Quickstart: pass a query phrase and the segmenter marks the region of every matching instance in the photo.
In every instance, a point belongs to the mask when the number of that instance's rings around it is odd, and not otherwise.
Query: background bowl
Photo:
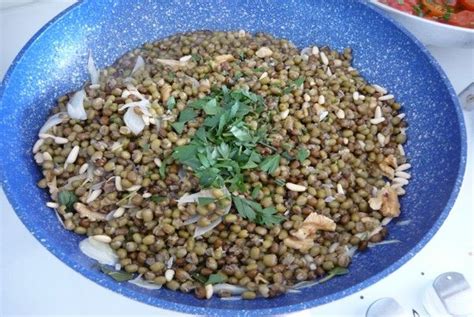
[[[464,48],[474,48],[474,29],[464,28],[441,23],[406,13],[379,2],[378,0],[369,0],[372,4],[380,8],[404,26],[418,38],[422,42],[425,44],[440,47],[447,47],[451,48],[455,47]]]
[[[370,285],[397,269],[426,244],[441,225],[453,204],[461,184],[466,155],[466,140],[462,115],[454,92],[442,71],[423,46],[411,36],[362,2],[342,0],[308,0],[283,3],[249,0],[218,2],[201,0],[189,2],[175,1],[85,1],[73,6],[43,28],[22,50],[9,70],[0,89],[1,174],[2,184],[9,200],[18,216],[37,239],[63,262],[88,278],[112,290],[148,304],[191,313],[221,316],[225,314],[245,316],[279,314],[311,307],[343,297]],[[390,239],[399,239],[403,243],[380,246],[357,255],[349,274],[311,288],[299,294],[290,294],[270,300],[240,301],[223,301],[217,298],[207,301],[198,300],[194,296],[170,291],[164,289],[153,291],[142,289],[128,283],[118,283],[98,271],[93,261],[79,252],[78,243],[83,237],[64,230],[59,224],[52,211],[44,206],[49,196],[35,185],[41,177],[30,152],[38,131],[57,97],[67,92],[79,89],[87,78],[86,64],[89,48],[93,51],[97,64],[102,67],[111,63],[125,52],[145,42],[176,33],[198,29],[265,31],[291,40],[302,48],[311,44],[328,45],[339,50],[350,45],[354,50],[354,64],[369,81],[387,87],[402,104],[409,123],[407,153],[411,161],[413,178],[402,201],[402,220],[411,220],[407,226],[397,226],[396,221],[389,225]]]

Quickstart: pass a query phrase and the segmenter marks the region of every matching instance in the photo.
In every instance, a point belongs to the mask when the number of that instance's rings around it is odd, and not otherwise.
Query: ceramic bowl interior
[[[151,305],[192,313],[221,316],[225,314],[248,316],[283,313],[308,308],[340,298],[370,285],[397,269],[426,244],[441,225],[452,206],[459,189],[465,165],[466,147],[463,119],[453,89],[437,64],[412,36],[363,2],[342,0],[258,1],[249,0],[231,1],[115,1],[85,1],[73,6],[41,30],[21,52],[9,70],[0,89],[1,175],[2,185],[17,215],[36,238],[48,249],[66,264],[86,277],[116,292]],[[402,216],[389,225],[390,239],[399,239],[402,243],[379,246],[355,257],[348,274],[311,288],[299,294],[290,294],[269,300],[259,299],[252,301],[225,301],[215,298],[208,301],[197,300],[194,296],[164,289],[151,291],[126,283],[118,283],[98,271],[93,262],[79,251],[78,243],[83,237],[64,230],[59,224],[53,212],[45,206],[49,195],[35,186],[41,174],[33,160],[31,149],[40,127],[46,119],[56,97],[70,91],[78,90],[87,78],[86,64],[89,50],[93,52],[99,66],[109,65],[125,52],[145,42],[165,37],[176,33],[200,29],[264,31],[279,37],[288,38],[301,48],[314,44],[321,46],[327,45],[339,50],[351,46],[354,51],[354,65],[369,81],[387,87],[402,105],[409,125],[406,151],[412,165],[412,179],[402,200]],[[396,223],[408,220],[408,224],[401,226]]]

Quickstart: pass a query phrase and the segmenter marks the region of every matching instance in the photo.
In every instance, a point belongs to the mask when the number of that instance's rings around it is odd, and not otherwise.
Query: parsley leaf
[[[241,216],[252,221],[254,221],[256,217],[256,212],[252,207],[249,200],[237,196],[233,196],[233,201],[238,212]]]
[[[318,281],[318,284],[323,283],[331,279],[336,276],[343,275],[344,275],[350,272],[349,271],[347,268],[338,267],[335,267],[335,268],[328,272],[328,274],[324,277]]]
[[[209,197],[198,197],[198,204],[201,205],[207,205],[211,203],[215,202],[215,198]]]
[[[310,153],[308,149],[302,148],[300,149],[299,149],[296,156],[297,156],[297,159],[301,162],[308,158]]]
[[[226,282],[226,277],[221,274],[217,273],[218,274],[212,274],[210,275],[205,283],[205,285],[214,284],[219,284],[224,282],[225,280]]]
[[[285,218],[277,213],[277,210],[272,206],[273,207],[268,207],[264,209],[259,213],[258,212],[257,223],[267,226],[271,226],[275,224],[278,224],[284,220]]]
[[[150,200],[156,203],[159,203],[166,200],[167,197],[163,196],[156,195],[152,195],[150,198]]]
[[[259,166],[261,170],[269,174],[270,174],[274,173],[277,168],[278,168],[281,156],[279,155],[281,154],[277,154],[269,156],[262,161]]]
[[[126,272],[122,271],[116,271],[111,269],[106,266],[101,264],[99,267],[101,271],[109,276],[115,280],[119,282],[122,282],[127,281],[133,279],[134,275],[131,273]]]
[[[167,105],[168,110],[170,110],[174,109],[175,105],[176,105],[176,101],[174,96],[170,96],[167,101],[166,105]]]
[[[61,191],[60,193],[59,191],[58,200],[60,205],[64,205],[69,212],[73,211],[73,207],[74,203],[78,200],[76,196],[73,192],[67,191]]]
[[[255,202],[237,196],[233,196],[233,201],[236,208],[240,215],[245,218],[255,222],[260,225],[271,226],[275,224],[281,223],[285,218],[277,213],[275,207],[268,207],[264,209],[261,205]]]
[[[183,132],[185,124],[185,122],[175,122],[171,124],[171,125],[178,134],[181,134]]]

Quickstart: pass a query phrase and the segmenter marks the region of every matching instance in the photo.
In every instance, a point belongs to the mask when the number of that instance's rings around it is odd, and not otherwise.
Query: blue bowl
[[[220,316],[226,314],[244,316],[280,314],[312,307],[335,300],[365,288],[391,273],[407,261],[429,241],[444,221],[452,207],[461,185],[466,159],[466,139],[463,119],[455,93],[443,72],[424,47],[403,29],[374,9],[359,1],[337,0],[311,0],[282,2],[245,0],[239,1],[84,1],[73,6],[49,23],[35,35],[20,53],[9,70],[0,89],[1,173],[2,185],[17,215],[36,238],[49,250],[66,264],[93,281],[123,295],[158,307],[190,313]],[[225,301],[215,298],[208,301],[197,300],[194,296],[164,289],[151,291],[126,283],[117,283],[93,267],[94,262],[79,252],[78,242],[83,238],[65,230],[60,226],[52,211],[44,206],[49,196],[36,186],[40,173],[32,158],[31,149],[40,127],[47,117],[56,97],[70,91],[78,90],[87,78],[86,64],[89,48],[93,51],[99,66],[109,65],[125,52],[146,42],[164,37],[175,33],[200,29],[264,31],[291,40],[301,48],[312,44],[327,45],[339,50],[351,46],[354,50],[354,64],[369,81],[387,87],[403,106],[409,125],[406,150],[412,165],[412,179],[402,200],[402,215],[398,221],[410,220],[409,224],[400,227],[396,222],[389,224],[390,238],[399,239],[401,243],[380,246],[358,255],[350,268],[351,273],[311,288],[299,294],[289,294],[271,300],[259,299],[252,301]]]

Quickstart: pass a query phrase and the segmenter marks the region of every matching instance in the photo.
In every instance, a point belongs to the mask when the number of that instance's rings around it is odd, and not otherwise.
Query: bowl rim
[[[160,308],[184,313],[211,316],[222,316],[226,314],[233,316],[260,316],[284,314],[309,309],[346,297],[374,284],[398,269],[418,253],[432,238],[447,218],[455,202],[461,188],[465,172],[467,155],[467,137],[463,113],[456,93],[445,73],[439,64],[423,44],[402,25],[384,12],[381,8],[372,6],[368,3],[374,0],[354,0],[393,24],[397,28],[415,44],[420,51],[426,55],[428,61],[439,74],[449,93],[459,122],[460,134],[460,158],[459,167],[454,184],[446,205],[433,225],[418,243],[403,256],[395,262],[377,274],[342,291],[336,292],[323,297],[300,303],[261,309],[244,310],[223,308],[215,308],[189,305],[185,303],[173,302],[155,297],[153,302],[149,302],[149,297],[130,288],[114,287],[117,282],[95,277],[89,274],[90,268],[82,265],[75,265],[65,253],[60,252],[53,246],[46,243],[46,237],[42,231],[33,231],[27,225],[26,217],[20,216],[12,204],[12,208],[28,231],[34,236],[36,240],[58,259],[72,269],[88,279],[109,290],[139,302]],[[68,14],[91,1],[83,0],[75,3],[68,7],[53,18],[37,31],[19,52],[9,67],[0,85],[0,108],[3,108],[3,97],[5,90],[9,83],[9,79],[18,64],[33,43],[37,41],[48,28],[62,19]],[[0,160],[0,185],[3,189],[7,198],[11,204],[10,197],[14,197],[15,193],[3,171],[8,167],[3,160]],[[0,131],[8,128],[0,120]],[[0,143],[0,151],[4,144]]]
[[[474,29],[467,28],[438,22],[434,21],[402,11],[392,7],[377,0],[369,0],[371,4],[381,8],[392,13],[411,18],[426,24],[455,31],[461,32],[474,35]]]

